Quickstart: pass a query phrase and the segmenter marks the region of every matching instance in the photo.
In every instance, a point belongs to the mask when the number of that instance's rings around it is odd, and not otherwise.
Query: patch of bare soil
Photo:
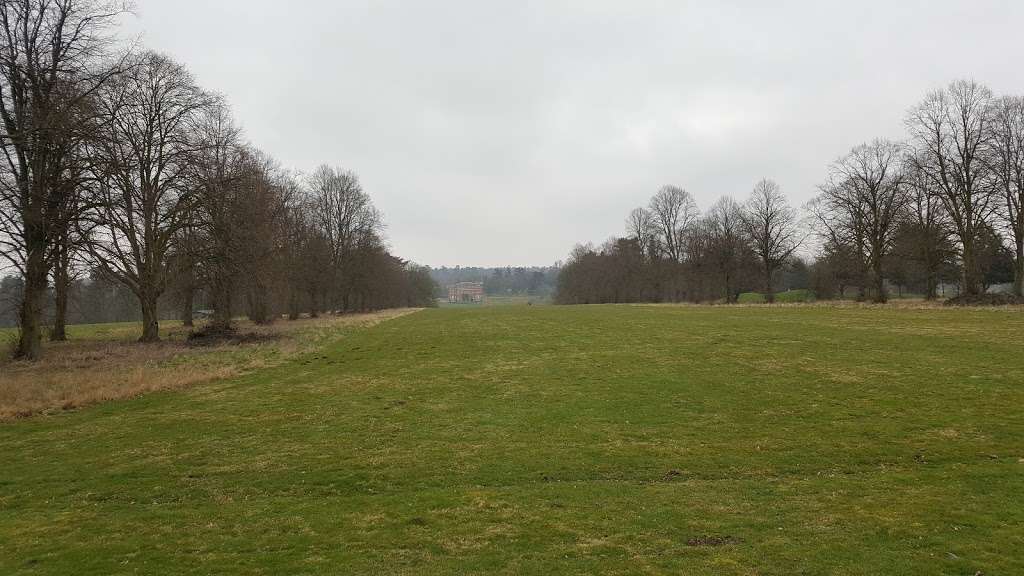
[[[699,536],[687,540],[687,545],[693,547],[713,547],[736,544],[741,543],[740,539],[729,536]]]

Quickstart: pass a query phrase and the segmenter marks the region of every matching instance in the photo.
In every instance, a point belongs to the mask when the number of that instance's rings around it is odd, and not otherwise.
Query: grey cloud
[[[1010,44],[1024,18],[1024,4],[1013,2],[490,2],[471,1],[397,2],[141,0],[134,23],[146,45],[166,52],[188,65],[204,85],[227,95],[252,141],[294,168],[308,171],[323,161],[355,170],[387,218],[390,242],[398,254],[426,264],[546,264],[565,257],[573,243],[621,233],[624,215],[667,182],[688,188],[704,209],[724,193],[743,198],[760,176],[773,176],[796,205],[811,197],[829,162],[856,144],[875,137],[901,137],[904,111],[930,90],[958,77],[974,77],[1000,92],[1024,93],[1024,75]]]

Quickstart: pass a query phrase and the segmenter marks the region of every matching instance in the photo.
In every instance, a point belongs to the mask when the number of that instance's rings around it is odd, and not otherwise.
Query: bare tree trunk
[[[138,342],[149,343],[160,341],[159,330],[157,304],[157,297],[149,292],[143,292],[139,297],[142,312],[143,332]]]
[[[874,285],[875,293],[873,299],[875,303],[885,303],[887,300],[887,296],[885,290],[881,259],[876,257],[872,263],[872,273],[875,286]]]
[[[938,283],[939,285],[937,266],[936,260],[930,250],[926,246],[923,258],[925,269],[925,299],[929,301],[938,299]]]
[[[311,318],[316,318],[319,314],[319,309],[317,295],[317,291],[312,289],[309,291],[310,305],[309,313]]]
[[[55,259],[54,282],[55,312],[53,326],[50,332],[50,341],[66,341],[66,327],[69,289],[70,285],[70,260],[67,245],[57,247],[58,252]],[[59,241],[64,242],[66,238]]]
[[[269,311],[267,292],[267,288],[261,281],[254,279],[249,287],[247,291],[248,303],[248,316],[251,321],[257,324],[270,324],[273,320]]]
[[[926,290],[925,299],[929,301],[938,299],[938,282],[935,276],[932,272],[928,272],[926,280]]]
[[[771,267],[766,265],[765,268],[765,276],[764,280],[765,284],[765,298],[767,303],[773,303],[775,299],[772,283],[772,271]]]
[[[211,328],[215,331],[224,331],[232,329],[232,316],[231,287],[226,282],[220,281],[215,281],[212,291],[213,304],[214,308],[211,324]]]
[[[30,253],[26,261],[23,298],[19,310],[19,341],[14,357],[27,360],[36,360],[40,358],[42,353],[42,317],[45,306],[47,285],[47,277],[43,255],[45,248],[38,248]]]
[[[974,249],[973,242],[963,242],[962,275],[963,285],[962,292],[966,295],[976,295],[980,293],[979,284],[977,277]]]
[[[300,311],[298,291],[293,288],[289,288],[288,309],[288,320],[295,320],[299,318]]]
[[[55,312],[53,325],[50,332],[50,341],[67,341],[66,330],[69,284],[68,273],[65,271],[57,274],[54,281]]]
[[[194,306],[194,287],[190,284],[183,291],[181,298],[180,320],[182,321],[183,326],[190,327],[194,327],[194,316],[193,312]]]
[[[1013,295],[1019,296],[1024,296],[1024,234],[1016,238],[1014,270]]]

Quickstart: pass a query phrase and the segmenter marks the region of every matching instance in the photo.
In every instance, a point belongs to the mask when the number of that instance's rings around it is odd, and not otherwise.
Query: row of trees
[[[881,139],[855,147],[829,167],[828,176],[802,214],[788,204],[777,184],[767,178],[758,183],[743,205],[725,196],[702,216],[689,192],[674,186],[662,187],[646,206],[629,213],[626,237],[611,239],[600,248],[577,245],[559,278],[557,300],[568,303],[635,301],[723,300],[732,303],[743,290],[761,290],[771,302],[778,274],[792,264],[805,265],[793,258],[798,247],[818,244],[815,261],[809,266],[808,281],[821,296],[843,295],[848,288],[856,288],[858,297],[884,303],[890,286],[911,286],[932,300],[943,282],[957,281],[960,294],[977,295],[993,283],[1013,279],[1013,292],[1021,297],[1024,272],[1024,96],[995,97],[990,89],[972,81],[958,81],[930,94],[906,115],[909,136],[905,143]]]
[[[118,53],[113,27],[126,5],[102,0],[21,0],[0,3],[0,143],[5,159],[0,179],[0,253],[19,273],[23,294],[18,304],[19,338],[16,356],[38,359],[48,299],[54,298],[53,339],[63,339],[69,288],[76,276],[88,272],[119,282],[137,297],[143,322],[141,342],[159,340],[158,302],[169,294],[179,300],[182,320],[191,325],[196,294],[205,294],[214,309],[211,330],[230,330],[233,316],[242,307],[254,322],[269,322],[284,311],[294,318],[302,311],[355,310],[430,303],[434,286],[427,273],[389,254],[382,240],[383,220],[353,172],[323,166],[303,179],[245,141],[223,98],[200,88],[186,68],[163,55],[149,51]]]
[[[141,315],[138,299],[127,287],[94,270],[71,280],[67,288],[66,319],[68,324],[84,324],[115,322],[140,321]],[[0,327],[18,327],[18,306],[23,296],[23,282],[20,277],[10,275],[0,278]],[[173,318],[179,316],[180,304],[170,297],[160,300],[158,313],[161,318]],[[44,316],[50,320],[56,317],[56,303],[51,287]],[[201,293],[197,298],[201,302],[205,299]]]
[[[578,245],[562,269],[555,300],[562,303],[584,303],[650,301],[700,301],[721,299],[733,303],[741,291],[760,288],[771,300],[779,272],[802,242],[797,213],[787,202],[778,185],[769,178],[757,183],[744,204],[724,196],[702,217],[690,192],[675,186],[663,186],[650,200],[648,206],[634,209],[627,218],[627,237],[610,239],[599,250],[590,245]]]
[[[910,135],[906,143],[879,139],[856,147],[830,167],[828,179],[809,208],[823,241],[822,257],[837,264],[861,289],[862,296],[882,303],[886,298],[885,280],[900,276],[901,268],[914,268],[922,278],[925,296],[933,299],[944,272],[952,266],[958,269],[960,290],[969,296],[981,293],[992,276],[1008,259],[1012,268],[1013,293],[1021,297],[1024,272],[1024,216],[1020,211],[1024,198],[1024,96],[995,97],[990,89],[973,81],[958,81],[930,94],[909,112],[905,121]]]

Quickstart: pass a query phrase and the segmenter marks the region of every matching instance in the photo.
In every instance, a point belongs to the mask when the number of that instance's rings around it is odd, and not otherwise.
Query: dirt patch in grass
[[[45,344],[44,359],[38,362],[0,361],[0,421],[77,408],[105,401],[136,396],[158,390],[179,389],[203,382],[228,378],[256,369],[277,365],[297,355],[313,351],[338,336],[342,329],[369,326],[410,313],[416,309],[402,309],[363,314],[354,314],[282,321],[261,327],[241,320],[236,330],[229,335],[191,337],[192,331],[182,326],[172,326],[162,330],[162,342],[143,344],[136,342],[137,327],[129,324],[92,327],[66,342],[49,342]]]
[[[699,536],[687,540],[687,546],[696,547],[714,547],[737,544],[742,541],[731,536]]]
[[[671,481],[681,479],[683,475],[682,471],[676,469],[672,469],[667,472],[663,477],[663,481]]]

